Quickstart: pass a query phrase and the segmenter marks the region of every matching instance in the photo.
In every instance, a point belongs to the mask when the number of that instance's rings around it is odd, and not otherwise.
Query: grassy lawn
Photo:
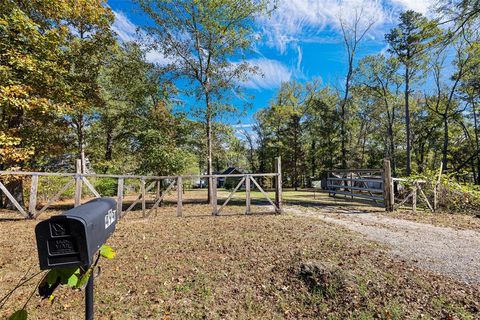
[[[96,314],[98,319],[283,319],[315,318],[336,319],[479,319],[478,287],[468,286],[435,274],[420,270],[387,255],[384,248],[356,234],[318,220],[289,215],[256,214],[245,216],[243,206],[229,206],[225,216],[211,217],[209,206],[200,204],[186,204],[184,218],[175,218],[175,208],[168,204],[142,220],[140,212],[133,212],[120,222],[116,232],[108,243],[118,251],[115,260],[102,262],[102,275],[96,281]],[[37,270],[37,257],[33,231],[36,221],[5,221],[0,221],[0,297],[15,285],[31,266],[31,274]],[[34,297],[29,305],[30,319],[80,319],[83,315],[83,293],[61,287],[53,304]],[[30,288],[20,289],[0,312],[1,319],[24,303]],[[254,207],[253,212],[263,212],[264,208]]]

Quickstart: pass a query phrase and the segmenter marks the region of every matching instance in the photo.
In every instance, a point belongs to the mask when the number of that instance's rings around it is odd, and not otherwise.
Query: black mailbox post
[[[116,201],[110,198],[97,198],[64,213],[50,218],[37,224],[35,230],[40,266],[41,270],[57,268],[82,267],[90,267],[94,262],[94,255],[113,233],[115,229],[117,220]],[[93,319],[93,272],[89,279],[86,290],[86,319]]]

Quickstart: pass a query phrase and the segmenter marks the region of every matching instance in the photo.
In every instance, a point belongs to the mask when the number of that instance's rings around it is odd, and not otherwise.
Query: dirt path
[[[480,232],[468,230],[459,230],[399,219],[391,218],[377,214],[358,211],[339,210],[333,207],[327,207],[319,209],[300,209],[292,207],[286,211],[294,214],[310,216],[321,219],[327,222],[336,224],[365,235],[367,238],[387,244],[391,249],[392,254],[399,258],[412,262],[422,268],[434,271],[467,283],[480,283]]]

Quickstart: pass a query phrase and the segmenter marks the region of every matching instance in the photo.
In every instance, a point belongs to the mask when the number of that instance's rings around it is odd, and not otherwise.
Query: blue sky
[[[264,76],[254,76],[244,84],[246,94],[254,97],[252,101],[253,106],[245,116],[223,119],[229,123],[245,127],[252,123],[254,113],[260,109],[267,106],[283,81],[296,80],[302,82],[319,77],[323,82],[339,87],[344,79],[346,64],[346,55],[340,32],[340,21],[346,21],[347,26],[358,15],[361,26],[373,23],[358,52],[357,60],[366,55],[379,53],[385,50],[384,34],[396,23],[400,12],[409,9],[428,15],[434,0],[312,0],[280,0],[278,8],[271,17],[261,17],[256,20],[257,29],[260,39],[248,60],[259,67]],[[136,40],[136,27],[142,25],[145,19],[131,0],[109,0],[108,4],[113,10],[116,18],[113,27],[122,41]],[[149,52],[146,59],[159,64],[165,63],[165,60],[159,52]],[[187,110],[195,101],[185,101]]]

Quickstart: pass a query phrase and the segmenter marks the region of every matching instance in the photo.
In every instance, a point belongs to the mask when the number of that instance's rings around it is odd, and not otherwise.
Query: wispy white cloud
[[[435,0],[390,0],[391,3],[400,7],[400,9],[407,10],[413,10],[422,14],[427,15],[430,13],[435,4]]]
[[[373,26],[367,36],[367,40],[374,41],[383,41],[383,34],[396,22],[399,14],[406,10],[413,10],[428,16],[432,14],[437,0],[279,0],[278,8],[269,16],[259,17],[258,23],[263,32],[264,40],[267,45],[277,49],[280,53],[284,53],[289,49],[297,51],[298,43],[316,42],[321,43],[336,43],[341,42],[340,31],[340,21],[350,22],[355,20],[355,16],[360,13],[360,24],[369,24],[373,22]]]
[[[243,82],[241,85],[246,88],[259,90],[266,89],[274,89],[280,87],[281,83],[289,81],[292,77],[293,71],[279,61],[265,58],[260,58],[256,59],[251,59],[247,61],[254,66],[258,67],[260,73],[258,74],[251,75],[249,79]]]
[[[260,73],[253,75],[241,84],[246,88],[261,90],[262,89],[274,89],[279,87],[282,82],[289,81],[291,78],[293,73],[289,68],[278,61],[265,58],[250,59],[248,62],[259,68]],[[148,38],[123,12],[114,11],[115,20],[113,24],[112,28],[116,33],[121,41],[135,41],[140,42],[140,38],[144,40]],[[166,65],[173,62],[172,60],[167,58],[158,50],[150,50],[146,52],[146,59],[147,61],[161,65]],[[299,57],[298,66],[301,62],[301,48],[298,48],[298,55]]]
[[[146,53],[145,57],[148,62],[156,64],[163,66],[173,63],[172,59],[170,59],[164,56],[161,52],[154,50],[150,50]]]
[[[113,11],[115,19],[111,29],[117,34],[119,39],[126,42],[130,41],[134,41],[138,39],[137,26],[128,19],[123,12]]]
[[[340,28],[340,21],[352,21],[357,14],[361,13],[360,22],[364,24],[374,23],[372,33],[385,22],[387,15],[381,1],[379,0],[281,0],[277,10],[269,17],[260,17],[259,23],[263,31],[268,45],[277,49],[284,54],[290,44],[317,39],[321,41],[324,37],[320,33],[327,30],[333,32],[328,37],[335,37]]]
[[[112,25],[112,29],[117,35],[120,40],[124,42],[128,42],[132,41],[141,43],[140,39],[144,40],[148,38],[145,33],[139,30],[138,26],[133,23],[123,12],[113,11],[115,19]],[[166,65],[173,62],[172,60],[165,57],[160,51],[151,49],[146,52],[145,58],[148,62],[153,63],[160,65]]]
[[[240,129],[251,128],[255,125],[254,124],[248,123],[238,123],[240,124],[236,124],[230,125],[233,127],[231,128]]]
[[[297,48],[297,70],[301,70],[302,66],[301,68],[303,57],[303,52],[301,47],[297,45],[296,50]]]

